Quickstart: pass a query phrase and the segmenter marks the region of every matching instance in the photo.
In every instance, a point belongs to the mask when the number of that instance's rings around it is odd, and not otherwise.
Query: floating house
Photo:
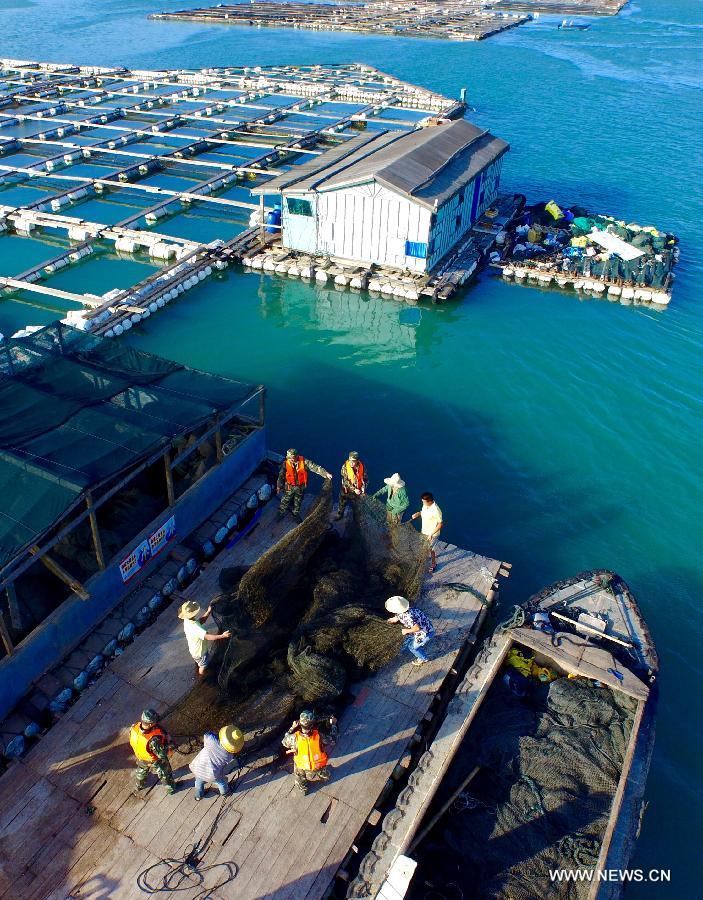
[[[509,148],[507,143],[461,118],[447,123],[428,126],[411,132],[384,131],[361,135],[253,189],[252,193],[261,196],[279,194],[282,199],[282,246],[292,251],[380,265],[422,274],[429,273],[454,249],[497,196],[503,157]]]

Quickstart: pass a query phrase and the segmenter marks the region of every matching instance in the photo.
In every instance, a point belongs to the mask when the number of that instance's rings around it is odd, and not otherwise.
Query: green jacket
[[[388,485],[385,485],[372,496],[377,499],[385,490],[386,496],[386,507],[389,512],[395,515],[401,515],[409,506],[409,500],[405,486],[392,492],[392,488]]]

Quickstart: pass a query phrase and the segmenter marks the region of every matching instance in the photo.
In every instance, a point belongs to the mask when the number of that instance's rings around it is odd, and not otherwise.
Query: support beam
[[[265,423],[265,387],[262,386],[259,393],[259,419],[258,424],[262,427]]]
[[[37,557],[44,566],[66,584],[75,593],[83,600],[90,600],[90,595],[79,581],[73,578],[62,566],[46,553],[42,555],[39,547],[35,545],[29,548],[30,555]]]
[[[219,427],[219,416],[215,418],[218,426],[215,432],[214,436],[215,440],[216,456],[218,463],[222,462],[223,458],[222,441],[222,434],[221,427]]]
[[[96,514],[93,505],[92,495],[89,491],[86,496],[86,505],[89,511],[89,518],[94,548],[98,565],[101,570],[106,569],[104,554]]]
[[[14,646],[10,637],[10,635],[5,624],[2,611],[0,609],[0,638],[4,646],[8,656],[12,655],[14,651]]]
[[[167,450],[164,454],[164,461],[167,490],[168,502],[169,507],[173,507],[175,504],[175,493],[170,458],[170,450]]]
[[[6,586],[6,592],[11,623],[13,628],[18,631],[23,631],[23,619],[16,591],[13,581]]]

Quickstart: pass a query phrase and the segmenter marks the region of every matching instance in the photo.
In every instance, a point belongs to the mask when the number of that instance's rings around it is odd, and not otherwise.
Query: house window
[[[298,198],[287,198],[287,204],[288,212],[292,215],[297,215],[311,217],[313,216],[312,205],[310,201]]]
[[[406,241],[405,246],[405,255],[411,257],[424,259],[427,257],[428,247],[427,243],[419,242]]]

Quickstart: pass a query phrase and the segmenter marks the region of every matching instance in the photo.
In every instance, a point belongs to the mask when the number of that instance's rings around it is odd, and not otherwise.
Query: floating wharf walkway
[[[228,887],[206,893],[212,898],[322,898],[334,887],[343,896],[360,858],[380,828],[385,807],[391,808],[422,753],[430,746],[458,680],[457,669],[475,640],[478,628],[496,592],[498,575],[507,573],[505,565],[441,542],[438,552],[439,570],[425,580],[419,605],[427,611],[437,628],[429,664],[417,670],[403,655],[373,677],[352,686],[353,700],[340,717],[340,739],[332,755],[333,780],[304,797],[295,790],[288,760],[263,769],[246,760],[234,793],[226,800],[209,796],[195,803],[186,756],[174,755],[172,767],[185,786],[171,797],[158,784],[138,796],[134,791],[134,764],[126,732],[143,707],[152,706],[163,714],[177,706],[195,684],[194,667],[172,605],[126,649],[22,760],[15,762],[0,778],[0,897],[16,900],[89,896],[138,897],[137,874],[165,859],[182,857],[195,842],[204,841],[201,867],[233,862],[237,875]],[[275,504],[268,504],[255,527],[230,550],[223,551],[183,593],[203,604],[219,592],[218,575],[223,566],[251,564],[291,527],[275,521]],[[224,870],[214,868],[199,885],[197,873],[186,874],[177,892],[163,894],[185,899],[201,897],[221,879]],[[169,869],[164,865],[151,873],[157,882]],[[462,592],[451,587],[458,582],[467,586]]]
[[[369,0],[359,4],[281,2],[255,2],[235,5],[221,4],[210,7],[151,14],[150,18],[245,26],[359,32],[399,36],[445,38],[462,41],[482,40],[529,21],[532,16],[516,12],[496,10],[479,0],[416,0],[403,4],[392,3],[387,0]]]
[[[23,290],[54,296],[52,281],[60,271],[60,286],[78,306],[67,315],[70,324],[113,336],[127,330],[206,278],[270,241],[261,228],[247,227],[253,210],[262,208],[251,202],[250,188],[263,184],[283,170],[357,135],[360,128],[410,130],[426,117],[456,118],[464,114],[464,104],[401,81],[365,65],[241,67],[153,71],[62,65],[4,59],[0,61],[0,235],[53,240],[47,257],[23,272],[10,271],[4,262],[2,295],[23,299]],[[126,290],[111,288],[98,299],[90,293],[80,298],[81,271],[71,280],[72,268],[92,266],[97,273],[102,256],[119,254],[152,263],[153,274]],[[56,251],[56,239],[71,242]]]

